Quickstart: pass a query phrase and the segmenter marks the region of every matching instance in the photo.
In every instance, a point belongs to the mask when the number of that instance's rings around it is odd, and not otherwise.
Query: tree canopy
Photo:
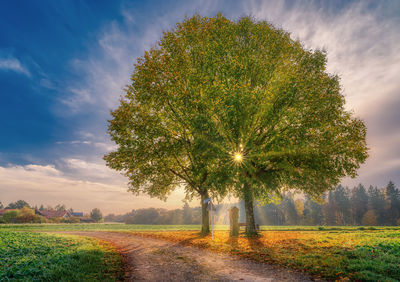
[[[157,197],[165,197],[176,185],[184,185],[188,194],[200,191],[199,183],[217,195],[224,196],[228,189],[245,198],[246,210],[252,208],[254,198],[268,200],[271,194],[279,194],[285,189],[296,189],[316,196],[333,187],[345,176],[355,176],[360,164],[367,158],[366,131],[364,123],[343,108],[345,103],[338,76],[326,72],[326,52],[305,49],[300,42],[290,38],[290,34],[265,22],[246,17],[234,22],[220,15],[210,18],[197,15],[177,24],[175,28],[163,34],[161,40],[138,60],[120,107],[112,113],[109,130],[111,137],[120,147],[106,156],[107,164],[115,169],[124,171],[130,180],[130,189],[134,192],[144,192]]]

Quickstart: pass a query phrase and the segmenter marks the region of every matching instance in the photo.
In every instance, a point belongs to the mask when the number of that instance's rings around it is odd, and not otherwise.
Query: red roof
[[[47,218],[54,218],[61,217],[70,216],[70,213],[67,211],[60,211],[48,210],[44,210],[42,211],[38,211],[40,212],[38,213]]]

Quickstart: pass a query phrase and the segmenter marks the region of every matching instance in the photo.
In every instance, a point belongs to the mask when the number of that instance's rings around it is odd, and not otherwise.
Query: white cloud
[[[126,184],[122,181],[107,184],[99,176],[100,173],[104,172],[104,168],[95,164],[76,159],[66,160],[66,164],[76,170],[83,170],[80,176],[90,173],[97,175],[98,179],[90,181],[85,177],[81,177],[87,180],[76,179],[76,175],[72,177],[50,165],[44,166],[33,164],[22,166],[0,167],[0,177],[1,181],[0,198],[3,204],[22,199],[33,205],[55,205],[61,203],[73,208],[74,210],[88,212],[95,207],[99,208],[105,213],[124,213],[133,209],[157,206],[167,208],[174,208],[182,205],[183,194],[179,192],[174,193],[170,201],[166,202],[150,198],[146,196],[134,196],[130,193],[126,191]]]
[[[63,174],[58,170],[54,167],[56,166],[48,165],[45,166],[30,164],[23,167],[25,170],[26,171],[36,173],[38,173],[42,175],[53,176],[58,176]],[[19,168],[19,166],[16,167]]]
[[[400,84],[397,78],[400,71],[400,34],[398,30],[398,25],[393,19],[381,17],[382,8],[378,6],[374,11],[368,7],[368,1],[355,2],[342,10],[332,14],[326,9],[320,9],[313,1],[298,2],[289,8],[282,2],[261,2],[251,1],[245,10],[257,18],[267,20],[291,32],[293,38],[299,38],[307,48],[328,50],[328,71],[339,74],[342,82],[349,106],[358,110],[361,106],[378,98],[382,98],[395,89],[399,89]]]
[[[31,74],[27,68],[21,64],[21,62],[16,58],[9,56],[7,57],[0,58],[0,70],[12,71],[20,73],[25,75],[29,77],[31,77]]]

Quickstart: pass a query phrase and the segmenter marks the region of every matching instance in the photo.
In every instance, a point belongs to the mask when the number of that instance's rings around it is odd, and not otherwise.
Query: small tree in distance
[[[22,200],[18,200],[18,201],[10,203],[9,204],[6,208],[7,209],[21,209],[25,207],[30,207],[30,206],[26,201]]]
[[[100,222],[101,221],[103,217],[101,212],[100,209],[96,208],[94,208],[90,213],[90,218],[96,221],[96,222]]]

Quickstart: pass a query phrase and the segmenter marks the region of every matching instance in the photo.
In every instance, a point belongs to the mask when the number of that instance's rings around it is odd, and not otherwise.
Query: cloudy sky
[[[248,15],[260,20],[266,20],[290,32],[294,39],[300,39],[308,49],[324,48],[328,54],[328,71],[340,75],[348,110],[365,120],[368,128],[368,144],[370,148],[370,158],[361,168],[356,179],[343,179],[343,184],[351,186],[360,183],[384,186],[391,179],[400,187],[400,1],[200,1],[15,1],[1,1],[0,9],[0,201],[5,204],[22,198],[32,204],[64,204],[77,210],[87,211],[98,206],[105,212],[121,213],[136,208],[155,206],[173,208],[182,206],[183,193],[177,191],[165,202],[143,196],[135,197],[126,191],[126,180],[122,176],[106,167],[101,157],[114,147],[106,133],[109,110],[117,107],[122,88],[127,84],[135,61],[160,38],[163,30],[167,30],[186,17],[198,12],[201,16],[215,16],[219,11],[232,20]]]

